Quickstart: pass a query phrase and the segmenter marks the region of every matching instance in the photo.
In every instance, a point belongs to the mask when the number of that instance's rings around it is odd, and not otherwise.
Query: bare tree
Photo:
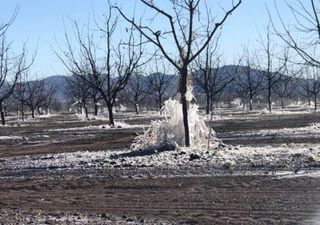
[[[303,65],[320,68],[319,52],[320,42],[320,9],[317,1],[313,0],[306,1],[298,0],[285,2],[290,10],[295,21],[293,26],[292,26],[284,21],[275,1],[274,1],[277,14],[282,26],[281,28],[277,27],[272,23],[274,30],[279,37],[295,52],[297,57],[293,57],[293,63],[300,65]],[[310,106],[310,101],[312,95],[315,102],[315,111],[317,108],[318,83],[317,70],[316,68],[308,68],[307,77],[301,83],[301,89],[300,93],[307,98]],[[269,17],[273,19],[273,17],[269,10]]]
[[[277,83],[281,81],[284,75],[284,72],[286,68],[288,60],[288,49],[284,49],[282,52],[283,56],[279,57],[281,53],[277,52],[277,47],[278,47],[275,43],[273,39],[274,38],[271,33],[271,24],[269,23],[266,28],[265,40],[261,35],[260,42],[262,48],[261,51],[261,55],[255,57],[257,62],[256,63],[256,67],[261,71],[261,75],[263,78],[266,84],[267,95],[268,109],[271,113],[272,109],[272,95],[274,87]]]
[[[314,105],[314,110],[317,110],[317,103],[318,95],[320,92],[320,72],[318,67],[310,66],[312,67],[309,67],[305,68],[306,76],[302,80],[301,87],[302,91],[299,93],[308,98],[309,106],[310,106],[311,97],[312,99],[313,97]]]
[[[296,88],[300,77],[301,69],[297,70],[292,69],[290,70],[286,69],[285,71],[285,75],[283,76],[282,76],[281,80],[274,85],[274,91],[276,95],[280,98],[282,110],[285,106],[284,103],[284,98],[286,98],[290,97]]]
[[[255,97],[263,88],[262,84],[263,78],[259,72],[255,69],[254,70],[253,65],[248,48],[244,48],[244,54],[243,59],[245,63],[244,65],[237,75],[235,81],[236,86],[237,84],[237,92],[239,96],[244,102],[245,103],[247,98],[247,103],[248,101],[249,105],[250,112],[253,108],[253,101]]]
[[[282,18],[281,13],[278,8],[276,2],[274,1],[277,14],[280,21],[282,25],[282,28],[278,28],[272,23],[274,29],[276,33],[290,48],[294,50],[302,61],[302,62],[295,59],[294,63],[313,66],[320,67],[319,53],[320,33],[320,9],[316,0],[311,0],[307,1],[297,0],[287,1],[286,3],[292,14],[295,21],[294,26],[287,25]],[[274,18],[273,17],[269,11],[270,18]],[[299,38],[295,36],[299,32]]]
[[[193,79],[195,81],[195,85],[198,90],[206,96],[206,114],[209,114],[213,109],[214,104],[217,100],[217,96],[221,94],[227,86],[229,84],[234,80],[235,73],[229,73],[228,68],[221,65],[221,55],[217,56],[217,58],[214,57],[212,52],[207,51],[204,63],[200,62],[202,61],[197,62],[197,70],[192,73]]]
[[[116,29],[118,18],[114,18],[112,14],[112,9],[110,6],[106,20],[105,28],[99,28],[99,35],[102,36],[100,32],[102,32],[106,44],[106,48],[103,52],[104,57],[99,56],[97,52],[100,48],[95,43],[94,36],[88,31],[84,36],[81,32],[76,22],[74,23],[75,33],[75,37],[78,45],[76,49],[72,46],[71,41],[67,33],[65,35],[67,46],[67,51],[62,51],[61,55],[57,54],[60,59],[69,71],[73,74],[84,80],[89,86],[95,89],[101,94],[101,98],[105,101],[108,109],[109,119],[109,125],[114,126],[113,108],[119,92],[123,90],[127,83],[130,77],[137,68],[144,63],[139,64],[142,57],[142,52],[141,37],[137,38],[134,34],[134,28],[128,30],[128,41],[122,41],[121,39],[116,47],[112,42],[112,38]]]
[[[51,102],[50,98],[52,98],[53,92],[53,87],[48,85],[45,83],[45,79],[37,79],[35,80],[28,80],[24,83],[22,84],[24,90],[21,101],[23,102],[23,104],[29,108],[31,112],[32,118],[35,118],[35,111],[37,110],[38,114],[40,114],[40,108],[45,106],[47,102]],[[19,95],[16,96],[19,97]]]
[[[41,108],[42,106],[45,110],[45,113],[48,114],[50,113],[50,107],[51,109],[54,102],[55,100],[56,102],[55,96],[56,92],[56,88],[54,86],[47,84],[47,95],[42,104],[41,103]]]
[[[173,87],[172,83],[174,82],[175,78],[175,76],[169,74],[170,68],[167,64],[166,66],[162,61],[162,64],[159,60],[155,60],[155,70],[157,70],[153,73],[150,73],[147,77],[149,90],[149,94],[155,97],[157,105],[159,112],[162,108],[162,106],[164,99],[170,95],[172,91]]]
[[[158,28],[153,24],[143,25],[125,14],[118,6],[114,6],[119,12],[123,18],[137,29],[145,38],[159,49],[164,57],[177,69],[180,75],[180,81],[178,91],[180,94],[180,100],[182,105],[183,119],[185,138],[185,146],[190,146],[190,141],[188,117],[188,106],[186,97],[189,69],[190,64],[202,53],[227,19],[238,7],[241,3],[241,0],[238,0],[236,4],[232,1],[232,5],[230,9],[225,11],[224,15],[220,21],[215,21],[210,12],[205,1],[195,0],[175,1],[171,1],[173,10],[171,12],[165,9],[161,9],[154,1],[140,0],[143,5],[147,7],[155,13],[152,19],[156,20],[159,15],[168,22],[168,29]],[[207,27],[200,23],[204,18],[199,14],[204,9],[200,6],[204,6],[207,13],[206,19]],[[173,47],[174,46],[176,53],[171,55]],[[165,45],[172,40],[173,45]]]
[[[11,55],[11,45],[7,43],[6,38],[6,29],[4,32],[2,29],[2,33],[0,37],[0,110],[2,125],[5,125],[5,115],[3,107],[4,107],[4,102],[12,95],[16,85],[18,81],[19,76],[25,71],[29,69],[32,64],[34,59],[32,61],[28,66],[26,63],[26,57],[27,53],[26,51],[26,47],[24,46],[21,54],[14,56]]]
[[[66,88],[65,93],[70,99],[73,105],[77,105],[77,110],[78,114],[82,113],[82,108],[84,108],[86,118],[88,118],[88,104],[90,93],[90,86],[82,79],[78,75],[74,75],[67,78],[66,77],[67,84]]]
[[[138,115],[140,110],[139,109],[141,103],[145,100],[148,95],[149,89],[148,85],[146,83],[146,76],[138,72],[135,72],[130,78],[126,87],[123,91],[125,95],[127,101],[133,105],[135,109],[136,114]]]
[[[88,93],[94,105],[94,115],[97,116],[99,111],[99,101],[102,100],[102,97],[100,93],[96,88],[92,87],[88,90]]]
[[[312,83],[315,83],[316,77],[313,77],[313,79],[310,73],[309,73],[307,68],[304,68],[304,73],[302,74],[306,76],[302,76],[298,83],[298,93],[307,99],[309,110],[311,107],[311,103],[312,95],[311,91],[312,87]],[[315,80],[312,82],[310,82],[310,80]]]

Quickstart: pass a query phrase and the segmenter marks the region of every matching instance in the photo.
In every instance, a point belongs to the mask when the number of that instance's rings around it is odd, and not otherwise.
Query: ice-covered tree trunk
[[[137,103],[134,104],[136,115],[139,115],[139,104]]]
[[[252,111],[253,109],[253,100],[254,99],[250,98],[249,103],[249,110]]]

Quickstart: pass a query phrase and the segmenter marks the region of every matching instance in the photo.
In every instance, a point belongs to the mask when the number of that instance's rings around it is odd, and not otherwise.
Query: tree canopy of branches
[[[240,98],[249,103],[249,110],[251,111],[253,108],[253,101],[255,97],[262,89],[262,84],[263,78],[259,72],[252,66],[254,66],[253,61],[250,55],[248,48],[244,49],[243,59],[244,63],[243,66],[237,75],[235,79],[235,83],[237,87],[237,91]]]
[[[299,91],[301,95],[307,98],[309,104],[309,108],[311,104],[311,100],[313,97],[314,105],[314,110],[317,110],[317,103],[318,95],[320,92],[320,72],[318,67],[308,66],[310,67],[306,67],[304,72],[305,76],[301,80],[299,83],[300,89],[300,91]]]
[[[159,112],[162,108],[162,106],[164,99],[170,95],[172,91],[173,87],[172,83],[174,82],[175,78],[175,76],[169,74],[170,70],[170,67],[162,62],[162,63],[156,59],[155,64],[155,71],[147,76],[148,85],[149,89],[149,94],[155,97],[157,105]]]
[[[269,23],[266,28],[265,40],[261,35],[260,42],[262,48],[260,55],[256,57],[256,66],[261,72],[261,74],[266,84],[267,95],[268,109],[271,113],[272,109],[272,92],[276,84],[282,80],[288,61],[288,48],[283,49],[280,53],[276,50],[280,47],[275,44],[274,38],[271,32],[271,23]],[[284,56],[279,57],[282,53]]]
[[[20,54],[13,54],[11,48],[11,44],[7,42],[6,35],[9,28],[12,24],[16,16],[16,10],[15,13],[11,20],[7,23],[3,25],[0,25],[0,110],[2,125],[5,125],[5,114],[3,109],[4,105],[4,101],[8,99],[13,93],[15,87],[18,81],[19,76],[25,71],[27,71],[33,63],[34,59],[28,64],[26,63],[27,59],[27,55],[26,46],[24,45],[22,50]]]
[[[147,96],[149,88],[146,81],[148,79],[144,75],[138,72],[135,72],[129,79],[127,87],[124,90],[124,92],[126,100],[134,106],[136,114],[138,115],[140,111],[139,106],[140,108],[141,103],[145,100]]]
[[[188,117],[188,105],[186,96],[189,70],[190,64],[202,53],[231,14],[238,8],[242,0],[238,0],[235,4],[234,1],[230,1],[232,4],[229,10],[225,11],[221,19],[217,21],[213,18],[206,1],[196,0],[170,1],[172,4],[171,12],[169,9],[163,9],[158,6],[156,1],[140,0],[140,3],[145,6],[153,12],[152,21],[160,20],[164,18],[167,22],[167,28],[160,27],[154,24],[141,24],[141,20],[138,21],[134,18],[130,17],[123,12],[120,7],[114,6],[125,20],[132,25],[151,43],[158,48],[163,56],[173,65],[180,75],[180,80],[178,90],[182,107],[185,140],[185,146],[190,146],[190,141]],[[205,18],[199,12],[207,12]],[[172,42],[174,45],[165,44]],[[174,47],[175,51],[171,54]]]
[[[41,107],[48,108],[52,100],[54,93],[54,87],[47,84],[46,85],[45,79],[38,79],[32,81],[28,80],[22,84],[23,93],[20,100],[23,104],[29,108],[31,112],[32,118],[35,118],[35,111],[37,110],[38,114],[40,114],[40,109]],[[17,95],[17,97],[20,97],[20,95]]]
[[[66,78],[67,86],[65,93],[65,94],[69,99],[70,100],[72,105],[77,105],[78,114],[82,113],[82,106],[84,109],[86,118],[88,118],[88,107],[87,102],[89,101],[90,91],[90,86],[82,79],[75,75]]]
[[[71,37],[66,33],[65,35],[66,43],[66,49],[61,51],[61,54],[57,53],[58,56],[70,73],[77,76],[101,94],[101,98],[105,101],[108,109],[109,119],[109,125],[114,126],[113,108],[119,92],[123,90],[134,71],[139,67],[142,56],[141,36],[137,37],[134,34],[134,29],[127,30],[127,41],[120,40],[116,45],[113,38],[116,28],[117,28],[118,18],[114,16],[110,5],[104,28],[99,26],[98,37],[103,37],[103,41],[106,47],[99,53],[102,48],[96,44],[95,35],[96,33],[91,34],[88,27],[87,32],[82,32],[76,22],[74,23],[76,47],[72,45]]]
[[[301,74],[301,69],[298,70],[293,68],[289,70],[287,67],[284,72],[284,74],[286,75],[282,76],[281,80],[274,85],[274,91],[276,95],[280,98],[282,110],[285,106],[284,101],[284,98],[287,98],[292,95],[298,84],[299,79]]]
[[[231,71],[235,68],[229,68],[221,66],[222,55],[217,52],[218,43],[219,37],[212,42],[208,44],[204,52],[204,56],[200,55],[195,61],[194,72],[192,73],[193,79],[197,88],[202,93],[206,96],[206,115],[213,111],[213,107],[218,95],[220,95],[224,90],[234,79],[237,72],[237,65],[235,71]]]
[[[295,21],[293,26],[287,25],[283,19],[275,1],[276,11],[280,20],[282,27],[275,27],[275,23],[272,23],[274,29],[276,33],[289,47],[295,51],[297,56],[294,60],[297,64],[311,65],[313,66],[320,67],[319,53],[320,33],[320,13],[319,2],[314,0],[295,0],[291,1],[287,1],[286,3],[291,12],[293,17]],[[303,59],[299,62],[297,58]],[[273,18],[270,12],[270,18]]]

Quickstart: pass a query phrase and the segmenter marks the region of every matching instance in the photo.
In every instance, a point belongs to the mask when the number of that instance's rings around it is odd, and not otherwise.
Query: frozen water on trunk
[[[177,100],[173,99],[170,99],[165,102],[162,110],[165,116],[164,120],[158,121],[152,121],[151,126],[145,131],[143,135],[137,137],[132,146],[132,150],[147,149],[173,149],[179,146],[183,146],[185,141],[184,140],[184,129],[182,108],[182,104]],[[216,140],[214,131],[210,131],[206,125],[204,121],[200,116],[198,112],[198,105],[193,104],[189,101],[188,117],[189,125],[191,146],[198,148],[206,149],[208,145],[208,141],[209,135],[211,135],[210,142],[215,142]],[[212,143],[209,145],[213,147]]]

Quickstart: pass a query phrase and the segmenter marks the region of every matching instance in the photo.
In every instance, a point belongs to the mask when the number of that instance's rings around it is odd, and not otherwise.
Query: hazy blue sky
[[[19,6],[19,13],[9,33],[9,40],[14,42],[15,49],[22,45],[21,44],[27,40],[31,52],[38,45],[38,52],[35,65],[33,70],[40,75],[46,76],[56,74],[64,74],[66,73],[64,68],[55,55],[52,48],[56,48],[56,43],[63,43],[64,28],[63,21],[68,21],[68,18],[79,21],[80,24],[87,23],[88,19],[93,17],[93,12],[97,17],[101,17],[106,11],[106,0],[1,0],[0,17],[0,22],[5,22],[9,20],[16,6]],[[273,0],[243,0],[243,4],[240,7],[230,18],[227,22],[224,28],[220,48],[226,55],[227,60],[231,62],[232,56],[239,54],[243,44],[249,44],[254,46],[259,36],[258,31],[263,31],[268,21],[268,16],[265,4],[268,3],[273,10]],[[124,4],[127,12],[133,11],[133,5],[138,0],[118,0],[119,5]],[[278,1],[279,7],[285,18],[288,11],[282,1]],[[162,4],[166,5],[166,0],[162,0]],[[136,14],[141,13],[138,8]],[[227,0],[222,1],[227,2]]]

